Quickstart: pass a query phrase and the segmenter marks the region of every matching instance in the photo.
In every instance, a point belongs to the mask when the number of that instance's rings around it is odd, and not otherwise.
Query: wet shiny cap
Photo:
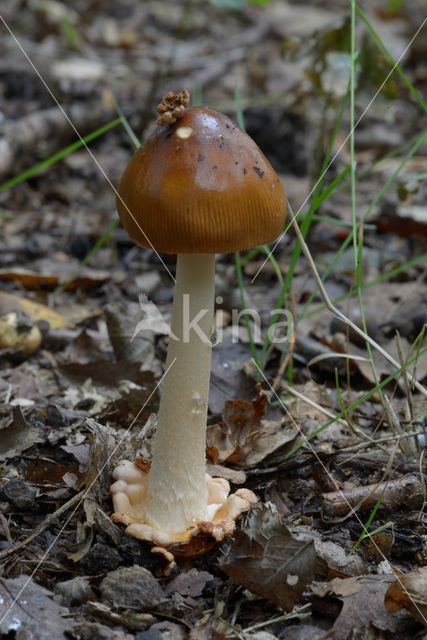
[[[286,200],[281,182],[273,168],[252,139],[224,114],[205,107],[182,108],[182,102],[172,100],[182,94],[167,94],[158,108],[160,124],[144,145],[134,155],[123,174],[118,190],[117,207],[121,221],[133,242],[168,253],[204,253],[233,252],[266,243],[275,239],[283,229],[286,210]],[[171,119],[166,113],[175,114]]]

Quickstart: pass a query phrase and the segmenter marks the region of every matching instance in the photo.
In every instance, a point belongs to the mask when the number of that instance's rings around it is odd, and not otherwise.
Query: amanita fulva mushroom
[[[250,490],[242,489],[229,496],[230,485],[223,479],[206,476],[205,442],[214,314],[215,253],[238,251],[272,241],[282,231],[286,208],[284,192],[278,176],[253,140],[223,114],[205,107],[187,108],[189,94],[185,90],[177,94],[167,93],[159,107],[158,128],[130,161],[120,182],[117,206],[122,223],[135,244],[155,247],[158,251],[177,254],[176,283],[165,377],[161,389],[161,400],[150,468],[146,471],[125,460],[114,471],[115,482],[111,489],[115,511],[113,519],[126,524],[128,534],[163,546],[187,541],[200,531],[219,539],[233,531],[235,518],[258,500]]]

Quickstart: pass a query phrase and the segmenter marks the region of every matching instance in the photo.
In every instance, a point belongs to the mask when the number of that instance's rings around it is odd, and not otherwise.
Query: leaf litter
[[[112,524],[109,488],[112,466],[123,456],[145,463],[150,454],[159,394],[152,393],[161,375],[167,341],[160,320],[170,315],[171,283],[149,251],[136,249],[115,222],[114,198],[87,153],[80,149],[0,194],[0,322],[15,328],[15,341],[2,346],[0,369],[0,505],[1,619],[15,596],[19,600],[0,624],[2,635],[14,637],[136,640],[245,638],[254,640],[381,637],[402,640],[422,637],[426,614],[425,456],[427,407],[409,383],[407,372],[393,378],[390,365],[374,352],[372,367],[362,339],[322,310],[316,286],[304,260],[298,260],[285,301],[298,320],[294,345],[272,345],[266,354],[264,373],[273,382],[284,361],[287,366],[273,387],[257,386],[246,323],[230,328],[232,310],[241,302],[231,256],[218,256],[217,329],[224,329],[224,341],[214,347],[207,452],[210,473],[257,492],[261,504],[248,514],[231,540],[199,557],[179,559],[172,575],[164,576],[165,560]],[[149,2],[129,8],[120,0],[112,14],[84,1],[81,15],[59,2],[18,8],[29,26],[25,47],[84,133],[115,117],[99,71],[106,69],[116,98],[135,131],[144,133],[162,84],[203,87],[202,101],[235,114],[232,76],[239,79],[246,126],[282,175],[295,212],[320,175],[319,161],[337,118],[335,107],[348,91],[349,23],[341,2],[307,2],[297,7],[287,3],[239,3],[237,11],[218,1],[190,7]],[[407,141],[423,133],[418,100],[392,75],[359,124],[355,140],[360,214],[368,209],[363,256],[365,318],[369,334],[399,361],[414,357],[407,369],[426,380],[425,336],[420,338],[418,355],[412,345],[424,328],[426,316],[425,242],[425,141],[407,158]],[[8,178],[54,151],[71,135],[46,102],[45,92],[9,41],[4,41],[0,65],[1,175]],[[364,323],[354,296],[348,297],[354,283],[354,251],[338,251],[351,234],[352,209],[348,189],[338,189],[324,200],[309,231],[310,248],[321,273],[336,261],[325,286],[342,310],[360,326]],[[254,342],[259,353],[272,310],[289,271],[295,237],[290,231],[275,250],[278,268],[269,261],[252,287],[248,286],[266,254],[253,255],[242,267],[246,295],[263,320],[262,336]],[[395,57],[401,54],[421,19],[415,3],[402,3],[396,10],[379,1],[369,8],[369,18]],[[360,114],[389,71],[386,59],[358,24],[357,110]],[[127,135],[116,127],[96,140],[96,157],[115,185],[131,151]],[[326,175],[326,188],[351,162],[348,144],[341,145],[350,127],[345,113],[341,131],[332,144],[337,155]],[[420,36],[400,62],[411,81],[422,88],[425,47]],[[159,310],[156,322],[134,331],[144,317],[140,299]],[[33,330],[41,340],[32,351],[18,341]],[[18,2],[8,0],[4,19],[14,25]],[[88,45],[103,63],[85,60]],[[395,171],[384,198],[376,198]],[[358,513],[349,515],[342,493]],[[311,441],[305,448],[299,430]],[[99,250],[87,255],[101,237]],[[374,385],[389,380],[381,391]]]

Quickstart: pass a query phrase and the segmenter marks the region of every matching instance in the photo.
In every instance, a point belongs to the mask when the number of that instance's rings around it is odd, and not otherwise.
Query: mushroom
[[[214,315],[215,253],[234,252],[272,241],[283,230],[286,202],[280,179],[253,140],[225,115],[206,107],[187,108],[189,94],[185,90],[177,94],[167,93],[159,107],[158,128],[130,160],[119,185],[117,207],[123,225],[134,243],[164,252],[177,254],[176,281],[165,376],[161,386],[161,399],[151,463],[144,468],[123,460],[114,471],[115,483],[110,487],[115,511],[113,519],[126,525],[130,535],[164,546],[189,540],[200,531],[220,539],[233,531],[235,518],[258,500],[250,490],[242,489],[231,495],[227,480],[206,476],[205,445]]]

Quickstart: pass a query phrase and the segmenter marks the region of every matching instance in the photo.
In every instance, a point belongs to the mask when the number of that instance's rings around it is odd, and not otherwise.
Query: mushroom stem
[[[215,259],[215,254],[182,254],[177,258],[176,284],[166,368],[167,373],[161,387],[161,398],[157,429],[153,449],[152,464],[149,476],[147,517],[149,523],[169,533],[182,531],[196,523],[207,519],[207,493],[205,452],[207,411],[212,350],[211,337],[213,327]]]

